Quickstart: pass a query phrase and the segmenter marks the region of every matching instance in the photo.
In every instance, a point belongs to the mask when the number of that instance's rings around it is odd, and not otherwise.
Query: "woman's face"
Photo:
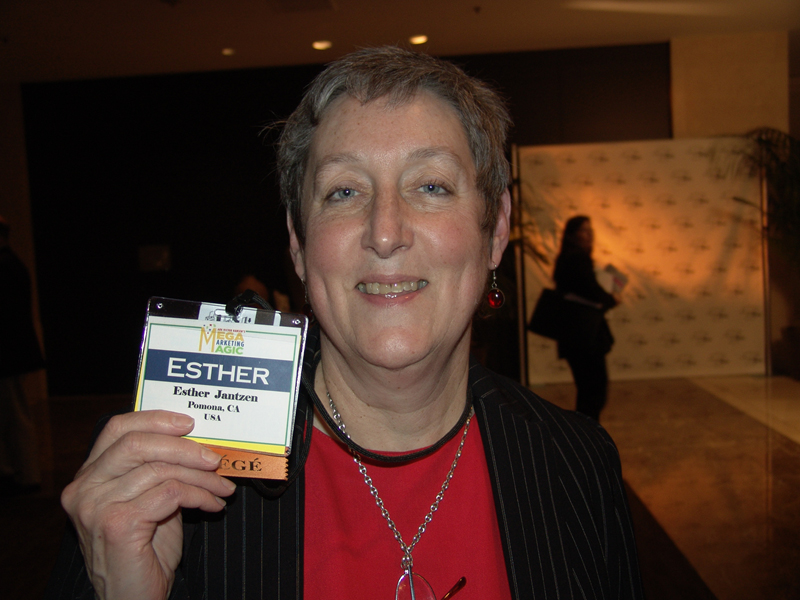
[[[411,102],[390,109],[382,98],[364,105],[347,96],[331,104],[314,136],[305,180],[302,213],[305,221],[306,243],[301,247],[289,222],[292,252],[298,275],[306,281],[310,301],[326,337],[345,359],[355,358],[390,369],[398,369],[446,353],[448,357],[459,343],[468,345],[470,323],[493,264],[499,262],[508,238],[509,199],[506,192],[492,240],[480,227],[485,204],[476,186],[476,172],[464,131],[454,111],[442,101],[423,91]]]
[[[591,253],[593,248],[594,236],[594,232],[590,221],[586,221],[575,231],[575,238],[579,246],[586,252]]]

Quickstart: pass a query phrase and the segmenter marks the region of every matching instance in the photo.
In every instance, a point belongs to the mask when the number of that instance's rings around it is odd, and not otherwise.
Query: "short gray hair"
[[[278,147],[278,170],[280,174],[281,198],[293,222],[300,243],[305,241],[302,218],[303,185],[313,136],[328,107],[340,96],[347,95],[364,104],[386,96],[390,106],[397,106],[413,100],[418,90],[424,90],[443,100],[454,109],[464,128],[477,173],[476,184],[486,203],[481,225],[485,232],[494,231],[502,195],[510,181],[510,169],[505,153],[506,140],[511,120],[503,99],[485,83],[468,75],[454,64],[428,55],[391,46],[356,51],[330,64],[314,79],[298,107],[284,124]]]

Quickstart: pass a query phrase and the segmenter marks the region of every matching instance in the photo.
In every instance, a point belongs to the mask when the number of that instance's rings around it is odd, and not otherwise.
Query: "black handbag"
[[[556,290],[548,288],[544,288],[537,302],[527,329],[532,332],[551,339],[557,339],[561,328],[561,314],[563,310],[564,299]]]

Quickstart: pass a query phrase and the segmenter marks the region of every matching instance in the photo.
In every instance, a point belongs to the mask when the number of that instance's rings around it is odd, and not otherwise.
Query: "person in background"
[[[635,545],[617,450],[608,434],[596,423],[548,403],[515,382],[492,373],[469,357],[473,315],[487,292],[510,236],[509,166],[504,152],[509,116],[498,94],[450,63],[416,52],[389,47],[357,51],[329,65],[314,81],[282,130],[278,160],[293,262],[317,321],[308,334],[288,482],[222,478],[215,473],[221,457],[185,437],[194,427],[190,417],[160,410],[118,415],[108,421],[62,501],[74,527],[68,533],[46,597],[108,599],[264,598],[439,599],[454,593],[466,599],[595,598],[642,598]]]
[[[571,369],[577,390],[576,411],[585,414],[598,421],[607,400],[608,382],[606,355],[611,350],[614,340],[604,314],[619,303],[619,297],[607,292],[597,281],[592,256],[594,241],[594,233],[589,216],[578,215],[571,218],[565,224],[560,251],[556,261],[553,278],[558,292],[565,298],[565,312],[557,339],[558,357],[566,359]]]
[[[41,484],[41,475],[36,434],[26,382],[27,375],[44,367],[44,361],[34,327],[32,313],[31,281],[27,268],[9,246],[10,226],[4,218],[0,215],[0,313],[2,320],[2,335],[0,339],[0,495],[6,496],[37,491]]]
[[[234,295],[238,295],[248,290],[254,291],[271,305],[273,309],[283,312],[290,312],[291,309],[289,296],[276,289],[271,290],[255,275],[251,273],[246,273],[241,278],[236,285],[234,289]]]

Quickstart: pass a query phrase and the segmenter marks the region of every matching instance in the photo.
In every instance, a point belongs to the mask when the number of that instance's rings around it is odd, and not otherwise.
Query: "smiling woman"
[[[472,318],[508,243],[510,202],[504,145],[509,119],[498,95],[448,62],[396,48],[362,50],[330,65],[316,80],[284,128],[278,157],[293,260],[318,320],[307,345],[288,482],[269,485],[257,480],[227,480],[214,473],[220,458],[183,437],[194,424],[185,416],[153,410],[114,417],[99,435],[86,463],[62,497],[73,524],[47,595],[53,598],[281,598],[448,598],[458,592],[464,598],[641,598],[635,549],[616,447],[602,428],[584,416],[560,410],[524,388],[481,367],[469,355]]]
[[[470,322],[480,300],[491,265],[499,263],[508,237],[509,196],[502,194],[502,208],[494,230],[487,236],[480,227],[485,204],[476,186],[476,175],[466,137],[453,109],[434,96],[423,91],[412,100],[393,108],[384,98],[365,104],[347,96],[337,99],[318,128],[310,152],[302,212],[307,242],[302,246],[290,221],[291,247],[299,277],[307,283],[309,299],[323,330],[322,352],[347,370],[327,368],[330,358],[323,361],[327,384],[344,412],[351,402],[348,379],[361,380],[364,376],[354,370],[378,368],[393,370],[394,389],[412,390],[425,383],[429,372],[452,382],[463,378],[469,349]],[[454,399],[451,390],[418,388],[404,403],[405,412],[429,406],[432,395],[446,393],[456,415],[461,413],[463,401]],[[434,429],[428,442],[435,442],[450,426],[438,419],[424,421]],[[370,403],[372,411],[388,408],[397,398],[380,396]],[[374,432],[368,418],[362,423],[359,415],[350,428],[364,428],[364,438]],[[412,443],[425,442],[415,427]],[[388,293],[365,293],[367,287],[381,291],[388,288]]]

